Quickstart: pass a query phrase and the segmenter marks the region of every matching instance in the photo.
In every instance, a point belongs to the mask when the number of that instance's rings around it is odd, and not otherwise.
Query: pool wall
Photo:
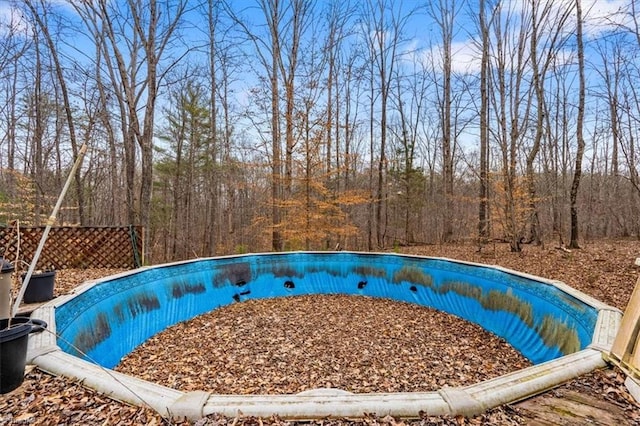
[[[191,261],[145,268],[85,283],[69,294],[54,299],[33,312],[33,317],[45,320],[49,325],[45,332],[30,335],[27,362],[53,374],[67,377],[116,400],[151,408],[167,418],[197,420],[214,412],[228,417],[251,416],[267,418],[275,414],[285,419],[359,418],[371,412],[383,416],[418,418],[427,415],[471,416],[506,403],[512,403],[535,395],[603,366],[620,326],[622,312],[557,281],[547,280],[502,268],[444,259],[385,254],[335,252],[331,253],[312,252],[235,256]],[[458,315],[506,337],[514,345],[534,359],[540,360],[579,346],[580,350],[505,375],[464,387],[444,387],[435,392],[354,394],[337,389],[315,389],[292,395],[221,395],[202,390],[184,392],[123,374],[74,355],[73,343],[82,345],[89,355],[105,365],[112,365],[146,338],[167,326],[227,304],[252,298],[286,296],[310,293],[338,293],[390,298],[431,306]]]
[[[503,338],[535,364],[547,361],[582,350],[591,344],[598,317],[598,308],[578,292],[569,292],[555,282],[499,268],[444,259],[391,254],[342,252],[293,252],[270,254],[256,254],[194,260],[138,270],[97,282],[56,308],[55,315],[60,348],[66,352],[111,368],[118,364],[122,357],[153,335],[172,325],[225,305],[251,299],[281,297],[312,294],[344,294],[386,298],[430,307],[453,314],[472,322]]]

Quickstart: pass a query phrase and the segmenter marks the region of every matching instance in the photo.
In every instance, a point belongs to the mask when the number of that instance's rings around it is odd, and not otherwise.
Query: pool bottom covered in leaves
[[[230,305],[171,327],[151,338],[124,358],[115,370],[183,391],[203,390],[221,394],[292,394],[315,388],[327,387],[338,388],[355,393],[384,392],[421,392],[434,391],[445,386],[465,386],[512,372],[532,365],[504,340],[473,324],[446,313],[417,305],[384,299],[342,295],[310,295],[275,299],[258,299]]]

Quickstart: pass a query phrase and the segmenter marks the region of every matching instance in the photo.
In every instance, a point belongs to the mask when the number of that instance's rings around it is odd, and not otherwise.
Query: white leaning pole
[[[56,204],[52,212],[47,221],[46,226],[41,238],[38,246],[22,284],[13,306],[11,313],[10,319],[16,315],[31,277],[34,271],[41,252],[48,236],[48,234],[52,226],[55,222],[57,214],[60,208],[65,195],[70,185],[72,179],[77,169],[80,165],[87,150],[87,145],[85,142],[80,149],[77,157],[70,171],[64,186],[61,191]]]

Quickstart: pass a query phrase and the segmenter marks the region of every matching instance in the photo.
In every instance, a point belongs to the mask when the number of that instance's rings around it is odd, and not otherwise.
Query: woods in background
[[[597,238],[640,237],[639,123],[640,117],[640,1],[533,0],[513,1],[483,0],[402,1],[398,0],[254,0],[243,2],[216,0],[66,1],[28,0],[6,2],[0,13],[0,224],[16,219],[38,226],[46,221],[80,146],[86,142],[90,149],[58,216],[59,223],[90,226],[142,224],[147,239],[145,259],[155,262],[251,251],[332,249],[375,250],[401,245],[469,240],[482,244],[494,238],[508,241],[515,252],[525,243],[579,247],[581,241]]]

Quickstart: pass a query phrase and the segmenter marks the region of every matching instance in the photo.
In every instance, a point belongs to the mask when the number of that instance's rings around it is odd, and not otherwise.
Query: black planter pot
[[[22,317],[14,317],[11,321],[11,326],[9,326],[9,319],[0,319],[0,394],[5,394],[15,389],[21,385],[24,379],[24,373],[26,361],[28,335],[33,332],[42,331],[47,325],[44,321]]]
[[[48,271],[33,273],[26,288],[23,298],[23,303],[33,303],[44,302],[53,299],[54,286],[55,282],[55,270]],[[24,281],[26,274],[22,274],[22,280]]]

